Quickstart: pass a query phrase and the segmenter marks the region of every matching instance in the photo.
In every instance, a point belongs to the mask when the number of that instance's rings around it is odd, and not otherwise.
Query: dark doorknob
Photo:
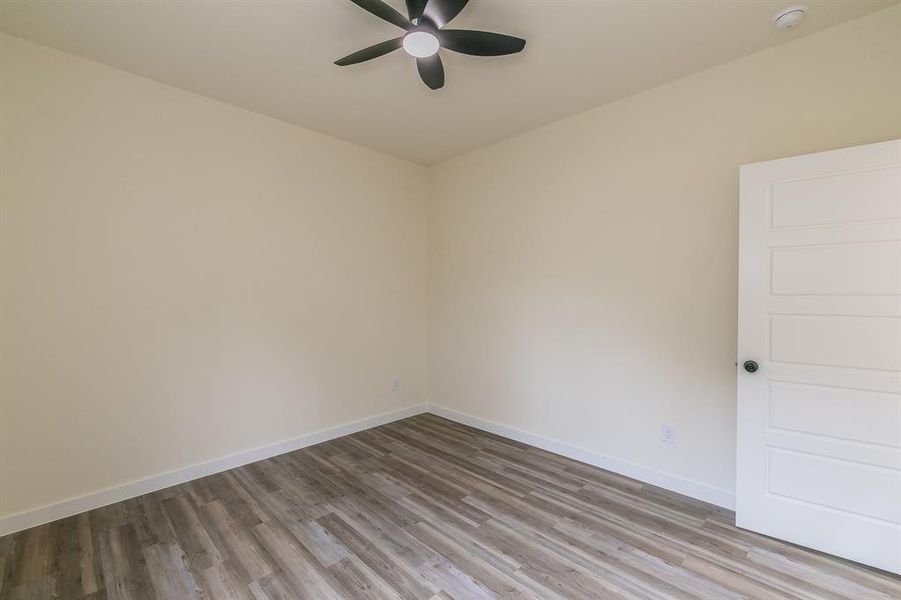
[[[754,373],[758,371],[759,367],[758,363],[752,360],[748,360],[743,363],[744,369],[749,373]]]

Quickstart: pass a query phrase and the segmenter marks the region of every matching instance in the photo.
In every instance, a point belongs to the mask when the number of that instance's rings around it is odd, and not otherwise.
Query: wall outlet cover
[[[671,444],[675,444],[675,439],[676,431],[673,426],[665,424],[661,426],[661,440],[665,443]]]

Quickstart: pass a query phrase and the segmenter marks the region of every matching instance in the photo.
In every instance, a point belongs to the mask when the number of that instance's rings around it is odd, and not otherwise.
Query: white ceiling
[[[451,26],[509,33],[529,40],[522,54],[505,57],[469,57],[442,50],[448,80],[445,89],[432,92],[420,82],[412,59],[400,51],[360,65],[340,68],[332,64],[335,59],[377,42],[399,36],[401,30],[374,17],[347,0],[64,0],[1,0],[0,30],[248,109],[326,133],[420,163],[429,164],[659,84],[837,24],[890,5],[899,0],[805,0],[811,10],[801,28],[779,33],[770,25],[773,14],[795,0],[472,0]],[[403,13],[404,0],[387,0]]]

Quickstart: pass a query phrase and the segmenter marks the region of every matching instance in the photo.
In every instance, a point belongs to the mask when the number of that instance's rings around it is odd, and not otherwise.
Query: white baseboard
[[[734,493],[698,482],[574,446],[555,440],[442,407],[431,405],[416,405],[234,454],[210,461],[141,479],[15,514],[0,519],[0,536],[50,522],[131,498],[330,440],[426,412],[524,443],[688,496],[734,510],[735,500]]]
[[[306,447],[422,413],[427,411],[427,405],[417,405],[382,414],[230,455],[221,458],[141,479],[15,514],[0,519],[0,536],[43,524],[158,490]]]
[[[711,486],[706,484],[581,448],[535,434],[470,415],[431,404],[426,411],[456,422],[489,432],[585,463],[598,467],[650,484],[722,507],[734,510],[735,504],[735,496],[733,492]]]

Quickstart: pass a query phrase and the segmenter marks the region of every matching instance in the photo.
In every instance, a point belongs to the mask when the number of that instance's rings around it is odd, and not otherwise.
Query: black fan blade
[[[460,53],[479,56],[495,56],[511,54],[520,52],[526,44],[525,40],[511,36],[496,33],[470,30],[441,30],[437,34],[442,47]]]
[[[458,15],[467,4],[468,0],[428,0],[423,12],[423,17],[438,28],[444,27],[449,22]]]
[[[335,64],[339,66],[346,66],[370,60],[384,55],[402,47],[403,37],[382,42],[353,53],[336,61]]]
[[[376,16],[403,29],[409,30],[413,28],[413,24],[400,13],[390,6],[379,0],[350,0],[354,3]]]
[[[410,20],[422,18],[424,9],[427,2],[427,0],[406,0],[406,4]]]
[[[443,65],[439,55],[437,54],[426,58],[418,58],[416,60],[419,73],[424,83],[433,90],[443,87],[445,80]]]

